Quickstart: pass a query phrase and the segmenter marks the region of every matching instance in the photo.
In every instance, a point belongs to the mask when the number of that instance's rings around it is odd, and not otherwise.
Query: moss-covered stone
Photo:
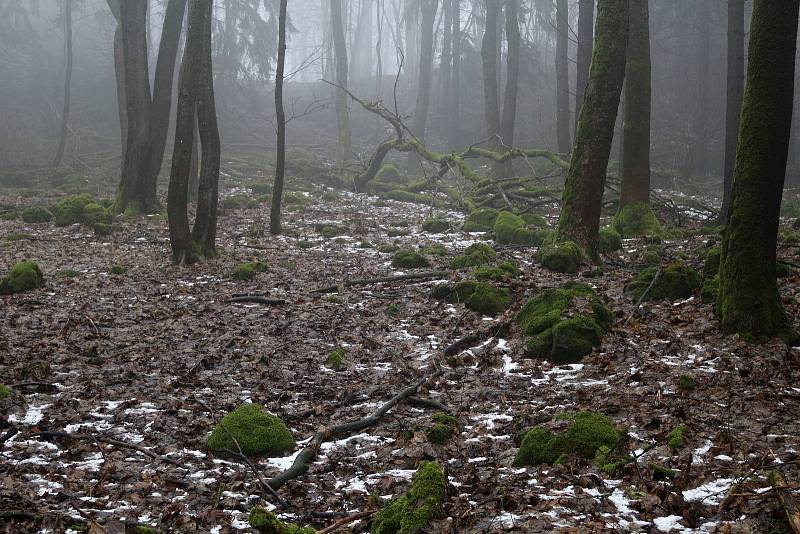
[[[89,202],[83,208],[83,212],[81,222],[93,226],[97,224],[101,224],[110,225],[112,221],[112,212],[97,202]]]
[[[299,240],[296,244],[298,248],[303,249],[309,249],[313,248],[317,246],[317,242],[309,240]]]
[[[547,220],[544,216],[534,213],[527,212],[520,215],[520,216],[525,222],[529,226],[542,229],[543,228],[547,228],[548,224]]]
[[[114,265],[109,268],[108,273],[108,274],[116,276],[120,276],[126,274],[128,270],[127,267],[120,265]]]
[[[25,260],[17,263],[13,266],[6,276],[0,279],[0,295],[16,293],[35,289],[44,286],[44,277],[37,263],[29,260]]]
[[[403,249],[396,252],[395,253],[392,260],[392,267],[401,269],[416,268],[430,267],[429,261],[422,255],[415,251],[407,249]]]
[[[428,441],[434,444],[441,445],[449,441],[458,429],[458,420],[454,417],[441,412],[433,415],[433,424],[426,432],[426,434]]]
[[[238,441],[243,453],[248,456],[276,456],[284,453],[294,447],[295,443],[291,433],[282,420],[274,415],[267,413],[261,405],[250,403],[246,403],[239,406],[232,412],[223,417],[219,424],[213,430],[208,440],[207,446],[212,452],[224,455],[228,450],[238,454],[238,449],[234,440]]]
[[[568,283],[561,287],[546,289],[529,300],[517,314],[516,320],[524,334],[528,337],[527,349],[531,356],[547,358],[557,363],[575,363],[599,345],[603,335],[609,328],[613,320],[612,312],[605,306],[591,287],[581,283]]]
[[[231,272],[231,278],[242,281],[250,281],[255,277],[256,273],[265,272],[267,268],[266,264],[259,261],[243,263],[235,267]]]
[[[331,239],[338,236],[343,235],[347,233],[347,228],[342,227],[334,224],[315,224],[315,230],[321,234],[325,239]]]
[[[555,433],[542,426],[537,426],[526,433],[515,459],[514,465],[519,466],[547,464],[553,464],[565,455],[574,455],[587,459],[594,459],[598,450],[603,446],[613,449],[619,441],[620,437],[611,420],[603,415],[585,411],[561,417],[569,421],[569,425],[563,432]]]
[[[676,450],[682,448],[684,445],[685,440],[685,436],[687,428],[685,424],[680,424],[672,430],[668,436],[668,444],[671,449]]]
[[[73,269],[63,269],[57,273],[58,277],[65,278],[75,278],[79,276],[80,274],[79,272]]]
[[[471,277],[479,281],[502,281],[514,277],[519,276],[520,272],[518,265],[515,261],[510,260],[503,262],[498,266],[488,265],[482,265],[474,269],[471,274]]]
[[[400,246],[393,244],[382,244],[377,248],[378,252],[387,254],[392,253],[394,253],[400,250]]]
[[[696,380],[691,375],[685,374],[681,374],[678,380],[678,389],[681,391],[691,391],[695,389],[696,385]]]
[[[464,253],[453,258],[450,265],[451,269],[461,269],[461,268],[478,266],[490,263],[494,261],[496,257],[496,252],[491,246],[485,243],[475,243],[466,248]]]
[[[643,252],[642,257],[642,263],[648,266],[655,266],[660,265],[661,261],[661,254],[659,250],[652,248],[648,248]]]
[[[372,243],[368,240],[363,240],[358,244],[358,248],[365,249],[369,249],[373,248]]]
[[[373,534],[413,534],[424,532],[431,521],[441,514],[446,490],[446,480],[441,466],[436,462],[423,462],[412,478],[412,486],[406,493],[393,499],[382,508],[374,517],[369,531]]]
[[[427,218],[422,224],[422,230],[429,233],[435,233],[435,234],[448,232],[450,228],[450,223],[446,220],[438,218]]]
[[[325,363],[326,367],[336,370],[340,370],[344,364],[344,359],[346,355],[346,351],[341,347],[338,347],[331,351],[326,359]]]
[[[604,227],[599,230],[597,249],[600,254],[613,252],[622,249],[622,238],[618,231],[611,227]]]
[[[689,298],[700,286],[700,277],[695,270],[680,262],[670,264],[664,268],[656,281],[650,286],[658,272],[658,268],[650,267],[642,270],[638,276],[625,287],[625,293],[637,302],[646,290],[645,300],[651,301],[667,299]]]
[[[721,251],[720,247],[713,247],[708,249],[705,256],[703,272],[705,277],[713,277],[717,275],[719,268],[721,256]]]
[[[46,208],[39,206],[33,206],[35,207],[30,207],[23,210],[21,216],[24,222],[33,224],[50,222],[53,218],[53,214]]]
[[[55,218],[55,222],[56,226],[67,226],[72,224],[84,222],[84,209],[86,205],[93,203],[91,195],[84,193],[74,195],[70,195],[61,199],[55,204],[51,210]]]
[[[506,211],[501,211],[497,216],[493,228],[496,242],[503,244],[526,245],[534,245],[536,240],[536,234],[527,228],[525,221],[521,217]]]
[[[311,527],[302,527],[295,524],[286,523],[278,519],[275,514],[259,506],[256,506],[251,509],[248,519],[250,525],[254,530],[260,534],[314,534],[318,531]]]
[[[432,292],[433,297],[442,300],[446,300],[452,303],[462,303],[469,309],[487,315],[495,315],[505,310],[510,306],[512,299],[510,290],[506,288],[498,288],[486,283],[469,280],[456,283],[453,287],[446,284],[442,284],[435,286]]]
[[[662,232],[661,225],[649,205],[645,203],[633,203],[625,206],[613,219],[612,225],[623,237],[627,238],[641,236],[656,235]]]
[[[441,244],[438,243],[426,246],[420,249],[420,251],[423,255],[440,256],[446,256],[448,253],[447,248]]]
[[[398,189],[393,189],[385,194],[386,198],[399,201],[420,204],[437,207],[442,207],[443,203],[441,200],[437,199],[430,195],[424,194]]]
[[[493,208],[482,208],[471,211],[466,218],[462,228],[465,232],[487,232],[493,230],[494,225],[498,215],[499,211]]]
[[[716,275],[710,278],[706,278],[703,282],[701,290],[701,301],[708,304],[713,303],[716,301],[719,291],[719,276]]]
[[[11,396],[12,393],[10,388],[4,384],[0,384],[0,400],[4,399]]]
[[[538,252],[538,257],[539,261],[544,268],[557,272],[564,273],[576,273],[583,260],[583,255],[579,246],[574,241],[562,241],[558,242],[551,242],[543,245]]]

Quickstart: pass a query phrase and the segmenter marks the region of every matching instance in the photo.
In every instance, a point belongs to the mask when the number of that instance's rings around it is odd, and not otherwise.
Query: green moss
[[[293,524],[285,523],[281,521],[271,512],[259,506],[256,506],[251,509],[248,519],[250,526],[256,531],[261,534],[314,534],[318,531],[311,527],[303,527]]]
[[[156,530],[152,527],[143,525],[137,525],[134,529],[134,533],[137,534],[156,534]]]
[[[717,297],[719,293],[719,276],[715,275],[714,277],[704,279],[701,291],[701,301],[708,304],[716,302]]]
[[[119,276],[126,274],[128,270],[127,267],[120,265],[114,265],[109,268],[108,273],[108,274],[112,275]]]
[[[406,236],[410,235],[410,230],[407,228],[389,228],[387,231],[387,237],[399,237]]]
[[[680,424],[672,430],[668,436],[668,444],[671,449],[676,450],[681,448],[684,446],[685,438],[686,431],[687,429],[685,424]]]
[[[312,199],[310,197],[299,191],[295,191],[290,193],[285,194],[283,198],[283,203],[288,206],[296,208],[301,208],[306,207],[312,203]]]
[[[25,232],[16,232],[8,234],[5,238],[6,241],[11,242],[23,241],[32,240],[34,236],[32,234]]]
[[[0,400],[4,399],[12,395],[11,389],[7,386],[3,384],[0,383]]]
[[[528,301],[517,314],[516,321],[520,326],[522,331],[528,338],[528,353],[535,357],[548,358],[558,363],[575,363],[601,343],[602,336],[609,328],[613,320],[612,312],[602,302],[590,286],[579,283],[568,283],[561,287],[547,289],[541,292]]]
[[[516,215],[506,211],[501,211],[497,216],[493,228],[496,242],[503,244],[526,245],[534,245],[536,238],[534,233],[526,227],[525,220]]]
[[[392,260],[392,267],[405,269],[412,268],[430,267],[429,261],[423,256],[415,251],[406,249],[396,251]]]
[[[704,267],[703,271],[705,277],[713,277],[718,273],[721,256],[721,251],[720,247],[713,247],[708,249],[705,255]]]
[[[612,226],[625,238],[651,235],[656,235],[662,232],[661,226],[658,220],[648,204],[639,202],[626,205],[613,219]]]
[[[331,190],[327,191],[325,191],[322,196],[322,200],[326,202],[332,202],[337,201],[341,199],[341,196],[337,191]]]
[[[619,250],[622,248],[622,237],[613,227],[604,227],[599,230],[598,242],[597,247],[599,253],[607,253]]]
[[[73,278],[78,277],[80,273],[78,271],[71,269],[63,269],[57,273],[58,276],[62,278]]]
[[[102,224],[109,225],[112,221],[112,215],[111,211],[99,204],[94,202],[89,202],[83,208],[83,210],[81,222],[82,222],[91,226],[97,224]]]
[[[431,245],[426,246],[420,249],[420,251],[423,255],[442,256],[446,256],[448,252],[446,247],[444,245],[436,243]]]
[[[29,207],[22,211],[22,220],[27,223],[45,223],[51,221],[53,218],[53,214],[46,208],[39,206],[35,206],[33,207]]]
[[[92,227],[96,236],[104,237],[113,234],[116,229],[115,225],[103,223],[98,222],[93,224]]]
[[[474,269],[471,274],[474,279],[481,281],[502,281],[519,275],[520,271],[516,262],[512,261],[506,261],[497,266],[483,265]]]
[[[658,278],[650,288],[651,283],[658,272],[658,268],[650,267],[642,270],[638,276],[625,287],[625,293],[636,302],[646,290],[645,300],[651,301],[667,299],[689,298],[700,286],[700,277],[696,271],[680,262],[676,262],[664,268]]]
[[[395,165],[391,163],[387,163],[382,166],[378,171],[373,179],[374,181],[395,182],[400,182],[401,174],[399,170]]]
[[[426,232],[435,234],[448,232],[450,228],[450,223],[446,220],[438,218],[427,218],[422,224],[422,230]]]
[[[321,234],[325,239],[331,239],[338,236],[346,234],[348,229],[334,224],[323,224],[325,223],[315,225],[315,230]]]
[[[455,257],[451,262],[450,266],[453,270],[468,267],[478,266],[493,262],[496,257],[496,252],[492,247],[485,243],[475,243],[466,248],[464,253]]]
[[[678,380],[678,389],[682,391],[690,391],[694,390],[696,386],[696,382],[693,376],[686,374],[682,374]]]
[[[552,464],[564,455],[576,455],[585,459],[593,459],[600,448],[604,446],[613,449],[620,440],[620,436],[609,418],[600,414],[589,412],[578,412],[565,417],[571,422],[564,432],[555,434],[546,428],[541,426],[535,427],[526,433],[514,462],[516,466]]]
[[[542,266],[549,270],[562,273],[576,273],[583,260],[583,255],[579,246],[574,241],[564,241],[562,242],[553,242],[543,245],[538,252],[538,258]]]
[[[425,432],[429,442],[439,445],[446,443],[453,437],[458,428],[458,420],[454,417],[441,412],[434,415],[432,419],[434,424]]]
[[[400,250],[400,247],[394,244],[383,244],[378,247],[378,252],[387,254],[392,253],[394,253]]]
[[[215,453],[225,453],[226,449],[234,452],[238,452],[234,438],[239,444],[244,454],[248,456],[258,456],[263,455],[272,456],[281,455],[296,445],[290,431],[280,418],[266,412],[261,405],[249,403],[241,405],[232,412],[223,417],[219,424],[212,432],[207,444],[209,450]]]
[[[541,215],[534,213],[527,212],[520,215],[527,225],[537,228],[547,228],[548,224],[547,219]]]
[[[423,532],[432,520],[441,514],[446,488],[446,482],[442,468],[437,462],[423,462],[412,478],[412,486],[405,494],[393,499],[382,508],[374,517],[369,531],[373,534],[412,534]]]
[[[308,240],[299,240],[296,244],[298,248],[303,249],[309,249],[314,247],[318,244],[316,242]]]
[[[340,370],[343,366],[346,352],[342,347],[338,347],[329,353],[329,354],[325,362],[326,367],[336,370]]]
[[[372,243],[367,240],[363,240],[358,244],[358,248],[365,249],[369,249],[373,248]]]
[[[452,303],[462,303],[469,309],[487,315],[496,315],[509,307],[512,299],[510,290],[506,288],[497,288],[486,283],[468,280],[460,282],[451,287],[445,284],[436,285],[432,291],[432,296],[440,300],[446,300]]]
[[[642,263],[649,266],[655,266],[660,265],[661,261],[661,255],[659,251],[650,247],[649,249],[645,250],[642,256]]]
[[[482,209],[473,210],[466,218],[462,228],[465,232],[487,232],[493,230],[494,225],[499,213],[499,211],[493,208],[480,208]]]
[[[248,281],[253,279],[258,272],[265,272],[267,268],[266,264],[259,261],[243,263],[234,268],[231,272],[231,278],[243,281]]]
[[[93,203],[91,195],[84,193],[72,195],[63,198],[56,203],[51,210],[55,218],[55,222],[56,226],[67,226],[72,224],[84,222],[84,209],[88,204]]]
[[[35,289],[44,286],[44,277],[37,263],[29,260],[25,260],[17,263],[13,266],[6,276],[0,279],[0,295],[16,293]]]
[[[386,311],[387,315],[394,316],[398,315],[400,313],[400,309],[398,305],[394,303],[392,303],[387,306]]]
[[[655,463],[649,463],[650,466],[653,472],[653,479],[657,481],[660,480],[666,480],[674,478],[679,472],[661,464]]]

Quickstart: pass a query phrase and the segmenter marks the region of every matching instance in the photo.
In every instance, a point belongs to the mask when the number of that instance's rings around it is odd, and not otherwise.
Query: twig
[[[439,410],[446,413],[451,413],[451,409],[445,405],[433,399],[428,399],[415,396],[408,397],[408,401],[411,406],[431,408]]]
[[[64,432],[62,431],[44,431],[31,434],[31,437],[37,437],[45,439],[66,439],[97,442],[101,442],[121,448],[125,448],[137,451],[151,458],[178,466],[183,465],[178,461],[165,456],[159,455],[141,446],[102,436],[96,436],[89,434]]]
[[[381,283],[410,280],[416,280],[440,278],[445,278],[449,276],[450,271],[425,271],[427,272],[405,274],[363,279],[359,279],[345,280],[339,284],[315,289],[309,292],[312,294],[323,293],[330,293],[337,292],[343,287],[361,286]]]
[[[333,524],[321,530],[317,531],[317,534],[328,534],[335,531],[344,526],[355,521],[362,519],[376,513],[377,510],[365,510],[355,514],[345,517],[337,521]]]
[[[641,304],[648,293],[658,280],[662,273],[662,267],[660,266],[650,283],[645,290],[640,296],[635,305],[634,310],[625,321],[624,325],[627,325],[631,319],[637,312]]]
[[[247,295],[235,295],[225,300],[224,303],[252,303],[270,305],[282,305],[287,302],[283,299],[276,299],[267,297],[263,295],[253,294],[249,294]]]

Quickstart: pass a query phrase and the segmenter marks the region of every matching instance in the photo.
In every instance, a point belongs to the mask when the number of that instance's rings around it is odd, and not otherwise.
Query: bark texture
[[[723,199],[719,222],[723,225],[727,222],[730,210],[733,178],[744,88],[745,48],[745,0],[728,0],[727,45],[727,83],[725,129],[725,147]]]
[[[557,104],[556,117],[558,150],[562,153],[568,153],[570,149],[569,67],[568,60],[569,28],[568,0],[556,0],[556,30],[557,34],[556,49],[556,90]]]
[[[498,39],[497,30],[500,7],[500,3],[492,0],[485,0],[486,21],[481,46],[482,71],[483,77],[484,109],[490,148],[495,149],[498,145],[497,137],[500,133],[499,100],[497,78],[497,63],[496,58],[498,51]]]
[[[344,30],[341,0],[330,0],[331,18],[331,27],[333,39],[335,60],[336,84],[342,87],[347,87],[348,75],[348,60]],[[349,121],[348,100],[347,94],[341,88],[335,88],[335,105],[338,129],[338,161],[343,165],[350,161],[351,153],[351,137]]]
[[[65,48],[66,58],[64,92],[62,112],[62,120],[59,145],[52,165],[56,167],[61,164],[65,150],[67,137],[70,111],[71,97],[71,81],[73,66],[72,20],[72,14],[73,0],[66,0],[64,8],[64,18]]]
[[[585,91],[588,80],[590,69],[594,35],[594,18],[595,0],[579,0],[578,32],[577,36],[578,40],[576,64],[576,72],[575,121],[576,127],[582,105]]]

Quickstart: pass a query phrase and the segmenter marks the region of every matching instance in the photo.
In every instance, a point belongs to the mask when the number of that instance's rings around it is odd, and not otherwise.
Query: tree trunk
[[[577,124],[589,74],[593,46],[594,30],[594,6],[595,0],[579,0],[578,36],[577,37],[578,41],[576,62],[577,66],[576,73],[575,124]]]
[[[497,49],[497,23],[499,16],[499,3],[493,0],[484,0],[486,15],[486,20],[481,48],[485,117],[490,148],[495,149],[499,144],[500,124],[497,78],[497,65],[496,61]]]
[[[502,117],[500,125],[500,135],[505,146],[514,147],[514,133],[516,113],[520,59],[520,45],[521,39],[518,18],[518,6],[519,0],[508,0],[505,9],[505,16],[507,47],[507,75],[504,98]],[[494,166],[494,174],[498,177],[507,177],[513,174],[512,160],[510,159]]]
[[[706,174],[708,170],[708,158],[709,134],[708,130],[710,101],[710,35],[711,4],[704,2],[699,2],[697,7],[699,11],[697,32],[698,38],[695,61],[696,90],[695,101],[695,112],[691,123],[687,162],[687,175],[701,176]]]
[[[452,65],[451,88],[452,92],[449,98],[451,106],[449,116],[450,124],[448,136],[450,146],[454,148],[462,145],[460,113],[460,105],[461,41],[462,37],[461,30],[460,0],[452,0],[453,25],[452,36],[453,41],[452,54]]]
[[[66,0],[64,12],[65,46],[66,60],[64,94],[61,129],[59,145],[53,163],[53,167],[59,166],[62,162],[66,144],[70,111],[71,95],[71,81],[73,66],[72,20],[72,0]]]
[[[748,65],[734,175],[730,216],[723,241],[720,269],[720,284],[717,308],[723,331],[755,337],[777,334],[786,327],[786,317],[776,284],[776,248],[780,208],[785,176],[793,108],[796,40],[800,0],[755,0],[750,35]]]
[[[444,0],[443,5],[443,32],[441,58],[439,71],[441,82],[441,90],[438,102],[438,109],[443,119],[442,123],[446,132],[449,127],[449,121],[447,117],[449,110],[449,100],[451,92],[452,66],[453,14],[452,3],[448,0]],[[448,145],[447,149],[454,149]]]
[[[332,30],[334,47],[336,69],[336,84],[342,87],[347,87],[348,75],[348,61],[342,14],[342,0],[330,0]],[[335,105],[337,117],[338,133],[338,160],[341,165],[345,165],[350,161],[351,153],[351,139],[347,95],[343,89],[335,88]]]
[[[745,0],[728,0],[727,59],[727,84],[725,130],[725,147],[723,201],[719,220],[719,224],[725,224],[728,219],[730,208],[734,169],[744,86],[745,24]]]
[[[574,241],[586,251],[591,258],[597,259],[597,242],[601,209],[607,168],[625,71],[628,27],[628,0],[598,0],[597,35],[589,77],[580,117],[563,196],[558,231],[559,239]]]
[[[422,14],[420,31],[421,33],[419,67],[416,104],[413,122],[413,133],[415,137],[424,143],[428,112],[430,100],[432,68],[434,47],[434,24],[439,0],[422,0],[421,10]],[[409,157],[409,167],[414,168],[419,168],[420,162],[415,152],[410,152]]]
[[[195,122],[192,141],[192,147],[188,183],[188,201],[196,204],[199,184],[199,160],[201,149],[199,139],[199,134],[197,122],[197,112],[195,108],[194,113],[194,124]]]
[[[623,120],[623,154],[621,176],[620,209],[630,204],[637,203],[649,204],[650,190],[650,129],[651,107],[651,69],[648,0],[630,0],[629,30],[624,88],[625,94],[625,102]]]
[[[286,122],[283,101],[283,89],[286,46],[286,36],[287,0],[280,0],[279,17],[278,49],[275,84],[275,105],[277,120],[277,140],[275,178],[273,187],[270,217],[270,234],[277,235],[281,233],[281,204],[284,182],[286,143]]]
[[[107,0],[108,5],[117,23],[114,35],[113,48],[113,53],[115,76],[118,111],[120,130],[121,161],[124,161],[124,155],[127,142],[127,122],[126,101],[124,71],[124,56],[122,39],[121,16],[121,8],[119,4],[119,0]]]
[[[556,45],[556,76],[557,110],[556,122],[557,126],[557,140],[559,153],[568,153],[570,149],[570,142],[569,71],[568,56],[569,34],[568,5],[567,0],[557,0],[556,19],[557,40]]]

